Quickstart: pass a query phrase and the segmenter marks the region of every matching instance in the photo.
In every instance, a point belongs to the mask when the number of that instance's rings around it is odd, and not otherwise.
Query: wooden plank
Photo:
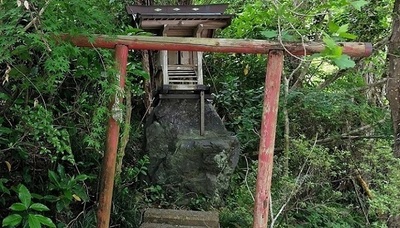
[[[205,95],[204,91],[200,91],[200,135],[203,136],[204,136],[205,132]]]
[[[166,50],[162,50],[160,51],[161,61],[163,76],[163,83],[165,84],[169,84],[168,73],[168,51]],[[167,31],[168,33],[169,27],[168,25],[164,25],[163,29],[163,33],[162,33],[165,38]]]
[[[197,80],[182,80],[170,79],[169,82],[169,84],[178,83],[184,83],[193,84],[197,84]]]
[[[169,83],[168,80],[168,60],[167,56],[168,54],[166,50],[162,50],[161,52],[160,50],[161,63],[163,75],[163,82],[164,84],[168,84]]]
[[[193,70],[170,70],[170,73],[173,74],[179,74],[192,75],[196,75],[196,72]]]
[[[191,28],[185,27],[179,30],[169,30],[167,34],[168,37],[191,37],[192,33],[192,32]]]
[[[212,14],[221,15],[227,8],[229,4],[208,4],[206,5],[153,5],[147,6],[149,5],[130,5],[126,6],[126,9],[129,14],[134,14],[138,13],[143,14],[163,14],[168,13],[172,18],[176,13],[195,14],[193,15]],[[180,10],[176,10],[177,7]]]
[[[167,84],[169,85],[164,84],[162,87],[163,91],[175,90],[184,91],[192,91],[190,92],[197,91],[209,91],[210,89],[210,87],[209,86],[201,85],[191,84],[193,85],[185,85]]]
[[[202,20],[183,20],[185,21],[179,20],[143,20],[140,25],[140,27],[147,30],[148,29],[160,29],[166,24],[173,26],[179,26],[192,28],[196,28],[198,24],[202,24],[206,25],[210,28],[218,29],[220,28],[224,28],[229,25],[229,23],[225,21],[217,21],[205,19],[200,19]]]
[[[168,68],[170,71],[179,71],[177,70],[187,71],[185,70],[193,71],[193,70],[195,67],[195,65],[169,65]]]
[[[195,79],[198,77],[196,76],[169,76],[170,79],[178,79],[182,78],[189,79]]]
[[[190,64],[190,56],[191,56],[189,52],[187,51],[182,51],[180,52],[181,58],[180,56],[181,60],[180,64],[182,65],[186,65]]]
[[[280,42],[261,40],[229,39],[210,38],[162,37],[140,36],[118,36],[96,35],[92,35],[90,39],[86,36],[78,36],[62,35],[57,38],[60,39],[70,41],[77,46],[84,47],[89,47],[108,48],[113,49],[118,44],[126,45],[129,49],[144,50],[164,50],[187,51],[221,52],[230,53],[267,53],[271,50],[284,50]],[[325,45],[320,42],[309,42],[305,43],[284,43],[286,50],[297,56],[308,55],[324,51]],[[338,44],[343,48],[342,53],[355,57],[362,57],[369,56],[372,52],[372,44],[359,42],[343,42]],[[88,40],[93,40],[93,44]]]
[[[178,53],[180,52],[176,51],[169,51],[168,54],[168,66],[173,65],[177,65],[178,63]],[[170,69],[169,66],[168,69]]]
[[[203,52],[198,51],[193,53],[196,55],[197,74],[198,80],[198,84],[203,84],[203,77],[202,60]],[[195,36],[198,38],[200,37],[202,32],[204,28],[204,25],[202,24],[200,24],[197,28],[195,32]],[[203,116],[202,116],[203,118],[205,117]]]

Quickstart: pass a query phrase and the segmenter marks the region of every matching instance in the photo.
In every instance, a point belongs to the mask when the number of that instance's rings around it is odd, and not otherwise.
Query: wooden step
[[[184,71],[179,70],[175,70],[173,71],[168,71],[168,75],[171,76],[183,75],[190,76],[195,76],[197,75],[195,71],[189,70],[182,70]]]
[[[193,84],[197,84],[197,80],[185,80],[187,79],[181,80],[176,79],[172,80],[169,80],[170,85],[171,84],[176,83],[184,83]]]
[[[196,80],[197,76],[190,76],[184,75],[186,76],[171,76],[167,77],[170,79],[179,78],[195,78]]]
[[[213,228],[219,228],[219,217],[218,212],[191,211],[185,210],[159,209],[154,209],[150,208],[145,211],[144,216],[144,223],[140,228],[163,227],[167,228],[178,227],[187,228],[191,227],[196,228],[204,227]],[[153,224],[157,224],[159,226],[150,226]],[[146,226],[142,226],[146,224]]]

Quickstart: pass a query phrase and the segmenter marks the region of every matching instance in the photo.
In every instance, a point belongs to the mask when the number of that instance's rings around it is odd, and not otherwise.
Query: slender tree
[[[392,34],[389,40],[389,50],[388,54],[389,62],[388,87],[387,97],[389,101],[390,105],[391,112],[393,124],[394,134],[394,141],[393,152],[395,157],[400,158],[400,90],[400,71],[398,68],[400,65],[400,50],[399,52],[400,44],[400,11],[399,13],[400,5],[400,0],[395,0],[393,10],[393,15]],[[400,227],[400,216],[397,215],[390,218],[388,226],[391,227]]]
[[[388,55],[389,63],[388,86],[387,99],[389,100],[392,118],[393,122],[394,136],[394,145],[393,150],[396,157],[400,158],[400,90],[399,92],[400,84],[400,50],[399,52],[400,44],[400,0],[395,0],[393,11],[393,16],[392,33],[389,39],[389,50]]]

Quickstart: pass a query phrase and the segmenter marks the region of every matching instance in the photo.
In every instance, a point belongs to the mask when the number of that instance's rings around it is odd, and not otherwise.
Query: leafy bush
[[[14,203],[9,208],[13,213],[3,219],[2,224],[3,227],[14,227],[19,225],[22,223],[23,227],[38,228],[44,225],[50,227],[56,227],[51,219],[40,214],[40,212],[51,211],[48,207],[43,204],[39,203],[32,203],[32,196],[28,189],[23,185],[19,185],[17,191],[20,202]]]

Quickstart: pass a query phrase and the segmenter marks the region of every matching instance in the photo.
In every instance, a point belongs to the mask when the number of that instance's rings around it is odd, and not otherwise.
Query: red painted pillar
[[[261,126],[261,134],[259,150],[257,181],[256,184],[256,192],[253,223],[253,228],[266,228],[268,223],[269,201],[271,186],[273,159],[276,129],[279,95],[281,77],[283,69],[283,52],[278,50],[271,50],[268,55],[268,60],[266,69],[265,88],[264,93],[263,110]]]
[[[119,136],[119,132],[120,128],[118,123],[114,116],[115,108],[119,109],[118,102],[121,103],[123,99],[117,97],[117,94],[115,94],[110,102],[110,109],[111,115],[108,121],[108,126],[106,136],[106,150],[104,154],[102,169],[102,179],[101,177],[99,200],[97,215],[97,228],[109,228],[111,207],[113,192],[115,172],[116,161],[118,146]],[[123,89],[125,85],[126,70],[128,55],[128,47],[124,45],[116,45],[115,50],[115,56],[118,72],[117,79],[121,88]]]

